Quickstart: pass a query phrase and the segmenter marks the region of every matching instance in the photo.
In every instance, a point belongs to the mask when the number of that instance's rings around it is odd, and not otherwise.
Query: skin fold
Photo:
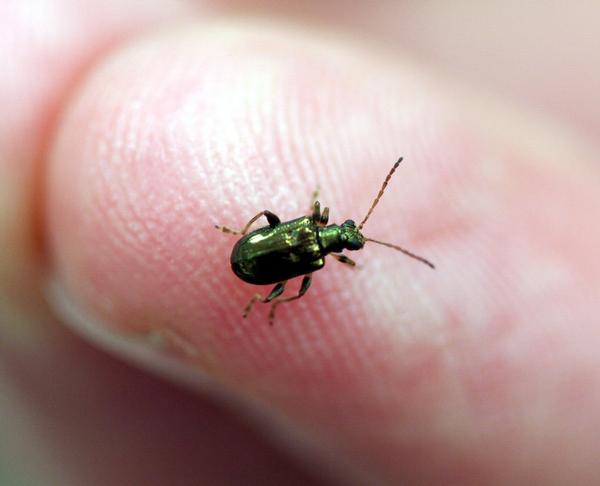
[[[484,94],[371,39],[349,36],[357,21],[341,21],[335,34],[311,23],[309,12],[292,19],[228,18],[232,5],[217,19],[218,5],[155,3],[147,9],[102,6],[92,14],[74,13],[68,2],[48,2],[41,18],[64,19],[60,30],[47,23],[46,42],[31,41],[32,13],[13,6],[6,21],[20,54],[2,92],[9,116],[0,126],[0,224],[4,254],[0,266],[0,455],[10,478],[25,478],[34,483],[189,484],[348,484],[592,484],[598,475],[600,377],[598,371],[600,259],[597,255],[600,169],[596,148],[562,127],[511,103]],[[405,158],[363,231],[365,236],[402,245],[436,263],[436,271],[375,243],[351,255],[359,266],[353,270],[329,257],[303,298],[279,307],[275,326],[267,326],[268,306],[257,304],[245,321],[240,314],[251,296],[271,289],[243,284],[229,269],[229,254],[237,238],[214,230],[215,224],[238,228],[266,208],[285,221],[309,213],[310,195],[318,184],[332,223],[362,219],[389,169],[400,155]],[[36,76],[40,59],[56,68],[42,81]],[[162,379],[130,366],[128,360],[164,375]],[[297,293],[301,278],[288,282],[285,296]],[[184,390],[165,381],[185,381]]]

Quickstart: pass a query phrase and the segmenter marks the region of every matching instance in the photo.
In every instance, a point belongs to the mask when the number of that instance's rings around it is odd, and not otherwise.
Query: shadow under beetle
[[[326,255],[330,255],[342,263],[355,267],[355,262],[341,253],[344,249],[353,251],[362,249],[366,241],[383,245],[397,250],[435,269],[431,262],[399,246],[365,237],[361,231],[383,194],[393,174],[403,159],[401,157],[394,165],[385,179],[379,192],[361,223],[357,226],[353,220],[347,220],[341,225],[334,224],[328,225],[329,208],[320,209],[320,204],[317,200],[318,190],[313,194],[312,214],[285,222],[281,222],[279,217],[267,209],[254,216],[239,232],[223,226],[216,226],[221,232],[244,236],[233,247],[230,259],[232,270],[239,278],[248,283],[260,285],[276,284],[268,296],[264,298],[259,294],[254,295],[244,309],[243,318],[247,317],[253,306],[258,301],[265,303],[272,302],[269,317],[269,325],[273,324],[277,306],[300,298],[306,293],[311,283],[312,273],[324,267]],[[287,280],[304,274],[299,293],[291,297],[276,299],[283,293]],[[262,216],[266,217],[269,225],[248,233],[250,226]]]

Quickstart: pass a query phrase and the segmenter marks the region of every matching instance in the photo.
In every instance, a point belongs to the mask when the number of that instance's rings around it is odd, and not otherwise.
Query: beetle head
[[[345,249],[352,250],[359,250],[363,248],[365,241],[365,239],[362,234],[358,229],[354,221],[352,220],[346,220],[341,226],[341,240]]]

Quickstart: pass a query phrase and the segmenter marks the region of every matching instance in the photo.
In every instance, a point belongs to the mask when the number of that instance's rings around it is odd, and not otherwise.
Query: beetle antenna
[[[365,237],[365,241],[369,241],[388,247],[395,249],[405,254],[410,257],[419,261],[429,266],[430,268],[435,269],[435,265],[426,259],[411,252],[399,246],[384,242]]]
[[[400,157],[398,161],[394,165],[390,171],[385,179],[379,192],[377,196],[373,202],[367,214],[358,227],[360,231],[372,213],[375,207],[378,203],[384,192],[384,191],[388,184],[393,174],[402,161],[404,157]]]

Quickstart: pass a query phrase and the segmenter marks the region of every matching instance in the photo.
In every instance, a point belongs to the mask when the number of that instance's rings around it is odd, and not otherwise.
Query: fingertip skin
[[[341,47],[333,41],[263,26],[197,25],[146,39],[115,54],[90,75],[64,116],[51,159],[48,190],[48,218],[54,271],[77,300],[120,332],[160,333],[178,336],[194,353],[181,353],[181,359],[209,373],[236,392],[256,399],[371,476],[388,482],[445,480],[466,484],[493,477],[506,468],[511,478],[522,478],[525,470],[517,453],[506,452],[511,441],[524,439],[536,461],[553,454],[543,446],[541,429],[527,420],[532,398],[554,386],[542,365],[514,356],[514,347],[540,346],[539,324],[544,321],[546,331],[563,337],[561,314],[577,312],[578,303],[589,305],[587,294],[548,301],[568,286],[591,282],[593,275],[580,273],[580,263],[565,259],[561,248],[548,250],[543,235],[551,232],[552,220],[541,210],[550,193],[557,205],[573,196],[558,179],[548,174],[534,198],[530,190],[512,191],[510,184],[536,162],[515,148],[503,154],[486,146],[479,130],[446,111],[450,105],[424,74],[406,63],[393,68],[362,50]],[[269,293],[270,288],[245,285],[231,271],[228,258],[237,238],[215,230],[215,224],[239,228],[260,211],[268,209],[285,221],[308,213],[309,196],[318,184],[334,221],[361,220],[394,161],[406,157],[365,229],[366,236],[405,245],[439,264],[434,272],[388,248],[368,247],[358,254],[359,272],[333,261],[314,274],[314,284],[303,298],[280,307],[275,327],[268,327],[266,306],[257,305],[248,319],[241,319],[242,309],[255,292]],[[584,183],[578,196],[583,206],[591,208],[596,203]],[[557,363],[546,365],[555,370],[574,354],[568,344]],[[301,282],[291,281],[287,291],[293,296]],[[580,242],[575,251],[589,255],[589,247]],[[574,421],[554,410],[554,420]],[[547,339],[547,353],[560,347]],[[502,465],[494,459],[502,452],[508,454]],[[530,213],[520,212],[522,203],[530,204]],[[572,316],[589,323],[583,311]],[[517,286],[520,293],[506,292],[509,286]],[[535,219],[537,234],[528,230]]]
[[[51,143],[55,126],[63,104],[80,77],[100,58],[118,44],[156,25],[172,21],[190,10],[180,2],[169,0],[151,0],[144,3],[144,9],[132,8],[120,0],[90,1],[81,9],[81,3],[73,0],[39,0],[24,2],[6,0],[0,3],[0,29],[3,41],[0,50],[0,62],[2,69],[0,80],[0,104],[2,111],[0,122],[0,245],[5,255],[0,260],[0,284],[13,298],[28,300],[39,291],[38,277],[43,263],[40,253],[43,238],[43,198],[40,194],[45,176],[46,151]],[[5,321],[13,319],[9,314]]]

